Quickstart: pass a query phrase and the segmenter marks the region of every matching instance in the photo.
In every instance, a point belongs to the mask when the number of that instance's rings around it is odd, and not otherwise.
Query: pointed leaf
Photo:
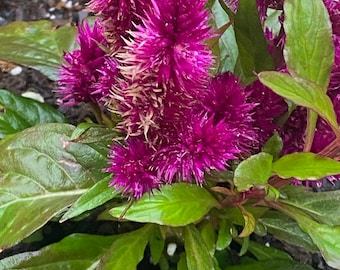
[[[0,59],[31,67],[40,71],[51,79],[53,80],[57,80],[58,67],[61,65],[63,52],[74,48],[75,34],[76,36],[77,31],[75,27],[67,26],[63,26],[55,30],[52,25],[52,22],[47,20],[41,20],[43,21],[27,22],[14,22],[0,27]]]
[[[42,103],[38,101],[28,98],[22,97],[8,91],[0,89],[0,106],[1,110],[0,115],[0,134],[6,135],[15,133],[40,123],[49,123],[66,122],[66,118],[57,110],[47,104]]]
[[[264,145],[261,151],[269,154],[272,155],[274,160],[277,160],[279,156],[283,146],[283,142],[281,137],[280,136],[277,132],[274,132],[274,134]]]
[[[284,5],[284,12],[285,18],[284,23],[284,27],[286,35],[286,41],[284,51],[284,55],[288,69],[291,73],[320,85],[325,92],[328,86],[331,70],[333,65],[334,51],[332,36],[332,28],[328,13],[322,0],[307,1],[303,0],[285,0]]]
[[[243,161],[239,164],[234,173],[234,183],[238,190],[239,191],[244,191],[250,188],[255,185],[265,185],[271,175],[272,169],[272,161],[273,157],[266,153],[260,153],[255,155],[254,155]]]
[[[280,158],[280,159],[273,163],[273,172],[283,178],[289,178],[293,177],[300,180],[317,180],[327,176],[333,175],[340,174],[340,162],[335,160],[312,153],[306,153],[300,152],[286,155]]]
[[[107,158],[87,145],[73,142],[69,139],[75,127],[67,124],[42,124],[23,131],[13,136],[0,145],[0,225],[0,247],[5,248],[18,242],[42,226],[56,214],[76,201],[80,195],[100,179],[104,178],[107,174],[103,173],[101,169]]]
[[[256,258],[256,259],[260,261],[274,259],[281,259],[292,260],[292,259],[288,253],[272,247],[268,247],[262,244],[253,241],[249,241],[248,251],[252,253]]]
[[[99,262],[99,260],[103,253],[110,247],[112,243],[119,236],[105,236],[81,234],[73,234],[58,242],[45,247],[40,250],[31,252],[27,252],[8,257],[0,261],[0,269],[20,269],[43,270],[49,269],[53,270],[72,269],[76,269],[89,270],[94,268]]]
[[[238,76],[243,83],[248,84],[256,80],[256,73],[266,70],[273,70],[273,61],[267,49],[267,45],[261,25],[255,0],[238,0],[238,9],[236,15],[234,27],[235,29],[235,34],[239,52],[238,65],[235,71]]]
[[[314,253],[319,251],[309,236],[309,235],[301,230],[296,221],[281,213],[276,211],[270,210],[263,216],[258,221],[266,226],[268,232],[272,234],[275,237],[280,240],[288,243],[308,250]]]
[[[214,255],[216,248],[216,235],[215,230],[212,224],[213,223],[209,221],[205,221],[204,223],[199,226],[199,230],[202,237],[206,244],[211,255],[212,256]]]
[[[144,255],[144,251],[148,243],[150,236],[153,232],[154,229],[158,229],[154,225],[148,224],[138,230],[128,233],[121,235],[113,244],[110,248],[104,255],[101,260],[97,269],[106,270],[118,270],[125,269],[130,270],[137,269],[137,265],[142,259]]]
[[[238,49],[236,41],[235,36],[234,30],[232,26],[229,26],[218,39],[218,60],[220,61],[219,66],[219,72],[233,71],[236,64],[237,59],[238,55]],[[214,17],[214,21],[218,29],[229,23],[230,19],[228,15],[221,5],[219,0],[215,0],[211,8],[211,11]]]
[[[309,81],[296,77],[291,77],[290,75],[278,72],[270,71],[266,72],[261,72],[258,76],[260,81],[265,85],[270,88],[276,93],[281,96],[295,103],[295,104],[309,108],[320,115],[323,118],[335,129],[338,130],[338,125],[336,115],[333,106],[332,102],[328,96],[324,93],[322,88],[318,85]]]
[[[211,208],[215,207],[218,203],[212,195],[205,189],[194,185],[183,183],[178,183],[176,184],[163,186],[160,190],[154,190],[153,195],[146,194],[129,208],[124,216],[124,219],[140,222],[145,222],[156,223],[161,225],[178,226],[183,226],[199,220],[203,218],[205,214],[207,214]],[[110,210],[111,215],[118,218],[122,213],[126,207],[125,205]]]
[[[163,253],[163,251],[165,244],[165,240],[162,235],[159,227],[158,227],[154,229],[153,232],[150,237],[149,241],[149,245],[152,261],[152,262],[154,265],[158,264]]]
[[[189,225],[184,228],[184,246],[186,253],[186,258],[188,270],[204,270],[209,269],[213,270],[215,269],[213,260],[205,243],[196,227],[193,225]]]
[[[222,219],[220,223],[220,227],[218,231],[218,235],[216,243],[216,249],[218,250],[222,250],[228,247],[230,244],[232,240],[231,229],[232,231],[232,229],[229,222],[225,219]]]
[[[249,212],[243,207],[240,206],[239,209],[240,207],[244,220],[244,227],[242,231],[239,235],[239,237],[246,237],[253,233],[255,229],[256,221],[253,215]]]
[[[330,225],[340,225],[340,210],[339,206],[340,200],[340,190],[323,192],[314,192],[308,191],[303,187],[296,187],[286,186],[283,190],[287,197],[287,199],[283,199],[281,200],[283,203],[291,205],[302,210],[310,215],[318,221]]]
[[[63,216],[59,222],[63,222],[69,219],[77,216],[85,212],[93,209],[100,206],[108,201],[112,199],[122,192],[119,190],[115,190],[114,187],[109,187],[109,184],[112,179],[112,176],[108,176],[103,179],[97,183],[80,196],[79,198]]]

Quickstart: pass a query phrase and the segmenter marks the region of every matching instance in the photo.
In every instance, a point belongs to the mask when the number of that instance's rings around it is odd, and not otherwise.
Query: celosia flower
[[[149,8],[150,0],[91,0],[88,5],[88,10],[100,16],[102,25],[105,29],[105,32],[107,39],[114,51],[125,44],[122,37],[126,38],[130,37],[128,31],[135,29],[134,25],[141,23],[141,16],[143,16],[145,11]]]
[[[252,115],[251,111],[255,108],[255,103],[246,103],[247,96],[235,77],[228,73],[224,73],[213,78],[209,84],[207,91],[203,93],[201,103],[204,109],[207,113],[209,117],[214,117],[214,124],[224,121],[230,129],[235,131],[235,136],[238,137],[238,144],[243,147],[244,152],[250,146],[250,142],[257,141],[257,134],[254,132]]]
[[[191,117],[178,124],[176,132],[177,134],[170,139],[155,155],[155,165],[157,169],[159,177],[163,179],[166,183],[171,183],[175,181],[185,181],[190,182],[194,181],[201,185],[204,181],[204,173],[213,170],[224,170],[229,160],[235,159],[240,150],[235,145],[236,137],[233,130],[229,129],[224,121],[214,124],[213,117],[208,118],[205,116],[202,117],[196,114],[192,114]]]
[[[126,145],[113,145],[110,151],[109,158],[110,167],[105,170],[113,173],[114,177],[109,186],[115,186],[116,189],[123,189],[123,195],[128,194],[132,197],[139,199],[144,193],[151,193],[153,188],[158,188],[160,184],[155,171],[152,167],[152,156],[155,150],[151,149],[141,138],[131,137],[126,143]]]
[[[68,106],[80,103],[81,102],[98,102],[104,97],[108,95],[115,76],[118,74],[117,65],[115,61],[107,56],[100,44],[105,47],[106,43],[102,32],[103,30],[96,21],[94,24],[92,31],[86,21],[78,27],[79,32],[77,42],[79,43],[80,49],[64,54],[65,63],[63,64],[60,72],[60,76],[58,92],[62,105]],[[102,80],[100,77],[109,75],[110,75],[110,80],[105,83],[102,81],[99,88],[97,83]]]
[[[274,132],[280,130],[280,126],[276,122],[277,118],[281,116],[287,109],[287,105],[283,98],[276,94],[270,89],[263,85],[259,81],[255,81],[254,83],[250,85],[245,88],[246,93],[248,93],[248,103],[258,104],[254,111],[253,115],[254,123],[254,127],[258,134],[258,139],[259,143],[258,147],[260,147],[272,136]]]
[[[189,94],[198,94],[208,79],[208,70],[212,64],[213,56],[204,43],[207,38],[211,37],[210,28],[207,23],[209,19],[207,10],[204,7],[206,1],[199,0],[189,1],[190,0],[182,1],[168,0],[166,1],[152,1],[152,8],[146,12],[142,25],[137,26],[137,31],[131,33],[134,40],[128,43],[128,52],[121,55],[124,64],[129,67],[134,66],[139,66],[138,72],[158,74],[158,83],[169,84],[169,85],[183,88]],[[125,69],[125,75],[128,76],[132,69]],[[135,72],[129,76],[135,76]]]

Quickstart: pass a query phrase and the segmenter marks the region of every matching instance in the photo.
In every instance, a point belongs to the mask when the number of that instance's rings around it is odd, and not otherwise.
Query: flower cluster
[[[206,8],[207,0],[186,0],[179,2],[175,0],[153,1],[123,0],[91,0],[88,7],[98,18],[91,29],[86,23],[79,26],[79,49],[65,55],[65,63],[62,68],[59,90],[60,99],[65,106],[83,102],[96,102],[105,106],[109,110],[119,115],[120,121],[116,128],[127,135],[124,140],[111,146],[109,154],[109,166],[105,170],[114,174],[111,184],[137,200],[145,193],[149,193],[162,185],[182,181],[204,185],[205,175],[215,171],[222,171],[229,168],[233,160],[239,160],[259,151],[265,142],[277,131],[284,140],[284,153],[300,151],[304,144],[303,140],[306,121],[306,110],[299,107],[293,111],[287,122],[282,122],[282,115],[287,112],[288,106],[285,100],[257,81],[247,86],[241,86],[236,77],[228,72],[220,74],[215,70],[215,59],[206,41],[215,37],[214,31],[209,24],[210,14]],[[333,24],[333,36],[336,52],[329,91],[339,118],[340,116],[340,105],[338,92],[340,79],[340,46],[339,1],[324,0]],[[335,137],[324,121],[319,120],[312,151],[319,152]],[[265,21],[268,8],[283,10],[283,1],[257,0],[260,20]],[[274,39],[284,42],[284,32],[275,37],[265,31],[269,45],[279,45]],[[233,10],[237,10],[237,0],[227,1]],[[284,65],[279,65],[277,69],[284,70]]]

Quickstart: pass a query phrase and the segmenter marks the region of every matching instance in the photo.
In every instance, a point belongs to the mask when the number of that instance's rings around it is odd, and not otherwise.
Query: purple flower
[[[192,114],[191,117],[178,124],[175,136],[174,136],[155,154],[155,165],[157,169],[159,177],[163,179],[166,183],[171,183],[175,181],[185,181],[190,182],[194,181],[198,184],[202,185],[204,181],[204,172],[208,173],[212,170],[222,170],[226,169],[227,161],[234,159],[240,151],[235,145],[236,137],[233,131],[228,128],[224,121],[214,124],[213,117],[208,118],[205,116],[201,117],[196,114]]]
[[[276,94],[270,89],[263,85],[259,81],[255,81],[254,83],[250,85],[245,88],[246,93],[248,93],[248,102],[258,105],[255,107],[253,117],[255,130],[257,131],[259,143],[258,147],[260,147],[272,136],[274,132],[280,130],[280,126],[275,122],[287,109],[287,105],[283,98]]]
[[[137,26],[137,31],[132,33],[133,41],[128,43],[128,52],[121,55],[124,64],[129,67],[138,66],[138,72],[158,74],[158,83],[166,84],[172,86],[179,87],[190,94],[198,94],[207,82],[209,77],[208,69],[211,68],[213,57],[211,52],[207,48],[203,41],[212,36],[208,24],[209,16],[205,7],[206,1],[198,0],[188,1],[164,0],[166,1],[152,1],[152,7],[146,13],[142,25]],[[130,68],[130,77],[136,76],[136,72]]]
[[[210,83],[206,92],[201,94],[203,97],[201,102],[204,109],[208,114],[208,117],[213,117],[215,124],[224,121],[230,129],[235,131],[235,136],[238,137],[238,144],[243,146],[244,150],[250,147],[250,142],[257,141],[257,135],[254,131],[252,114],[251,111],[257,106],[253,103],[246,103],[247,96],[235,77],[228,73],[224,73],[213,78]]]
[[[127,140],[126,145],[113,145],[110,151],[109,158],[110,167],[105,170],[108,172],[113,172],[114,177],[109,186],[115,186],[116,189],[123,189],[123,194],[130,194],[131,197],[138,199],[145,193],[151,193],[153,188],[158,188],[160,184],[155,171],[152,166],[152,157],[155,151],[149,147],[142,139],[134,137]]]
[[[77,41],[80,47],[81,48],[70,53],[65,53],[64,56],[65,61],[60,71],[60,77],[58,91],[59,96],[62,105],[69,106],[77,104],[81,102],[97,102],[101,101],[103,97],[108,96],[110,89],[115,77],[118,73],[116,61],[109,57],[98,44],[106,45],[106,43],[102,32],[103,30],[96,21],[91,31],[87,21],[78,27],[79,32]],[[107,80],[104,84],[102,76],[106,76],[110,75],[110,80]],[[101,81],[99,89],[97,82]]]
[[[146,9],[148,9],[150,5],[150,0],[91,0],[88,5],[88,9],[101,17],[101,23],[104,28],[107,39],[114,51],[120,47],[124,45],[124,41],[121,37],[126,38],[131,37],[127,31],[134,30],[136,25],[141,23],[141,16],[143,16]]]

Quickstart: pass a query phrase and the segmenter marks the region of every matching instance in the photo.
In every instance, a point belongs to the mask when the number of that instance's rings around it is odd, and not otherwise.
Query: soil
[[[72,23],[76,24],[89,14],[83,10],[87,1],[45,0],[0,0],[0,25],[4,25],[14,21],[31,21],[45,19],[51,20],[56,25],[62,25],[66,23]],[[34,242],[23,242],[11,248],[0,253],[0,259],[9,256],[22,252],[30,250],[35,250],[49,244],[60,240],[67,235],[74,232],[82,232],[102,234],[108,234],[117,233],[117,227],[104,223],[89,219],[81,223],[77,222],[67,222],[62,224],[51,222],[38,231],[42,240]],[[11,75],[10,71],[2,67],[0,62],[0,89],[4,89],[12,91],[19,94],[29,91],[40,94],[44,99],[46,103],[56,107],[56,83],[47,78],[39,72],[29,68],[23,67],[21,73],[17,75]],[[283,243],[269,235],[265,237],[255,237],[256,241],[269,244],[287,252],[296,260],[313,266],[315,269],[332,270],[324,261],[320,254],[312,254],[296,247]],[[69,122],[76,125],[87,117],[93,117],[87,105],[80,105],[80,106],[69,108],[58,108],[69,120]],[[337,190],[340,185],[340,180],[338,186],[332,185],[326,186],[327,190],[336,188]],[[55,231],[59,233],[50,233]],[[326,188],[323,187],[322,192]]]

